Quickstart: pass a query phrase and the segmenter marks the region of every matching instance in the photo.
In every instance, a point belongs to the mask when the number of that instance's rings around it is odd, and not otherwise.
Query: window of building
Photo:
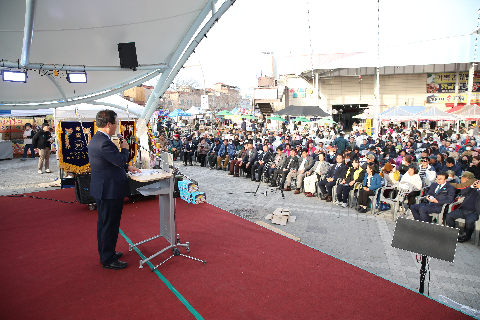
[[[184,104],[184,100],[182,98],[181,103],[182,107]]]

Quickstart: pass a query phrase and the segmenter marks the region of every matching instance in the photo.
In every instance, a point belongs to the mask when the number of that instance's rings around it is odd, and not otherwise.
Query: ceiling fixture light
[[[6,70],[2,70],[2,73],[3,81],[16,82],[21,82],[26,83],[27,79],[27,75],[26,71],[16,71]]]
[[[87,77],[86,73],[82,72],[67,73],[67,81],[70,83],[87,83]]]

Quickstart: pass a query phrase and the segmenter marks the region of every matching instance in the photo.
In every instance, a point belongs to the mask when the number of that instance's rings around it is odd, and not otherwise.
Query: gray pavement
[[[416,260],[415,254],[396,249],[390,246],[395,226],[391,215],[387,213],[376,216],[368,214],[360,214],[353,209],[344,208],[327,203],[317,198],[308,198],[301,194],[295,195],[291,192],[284,192],[285,199],[279,191],[272,191],[265,183],[261,183],[258,192],[254,195],[258,184],[244,178],[236,178],[227,175],[226,171],[210,170],[197,165],[184,167],[181,162],[176,162],[182,173],[198,181],[200,190],[206,192],[207,200],[211,204],[255,222],[260,220],[269,223],[264,217],[279,207],[289,208],[292,214],[298,217],[296,221],[285,226],[273,225],[275,227],[300,238],[302,243],[343,260],[413,290],[418,292],[420,264]],[[480,248],[471,241],[458,244],[454,263],[431,259],[430,296],[436,300],[441,295],[476,309],[480,309]],[[24,161],[17,159],[0,161],[0,195],[4,195],[58,189],[58,187],[39,187],[40,184],[50,182],[59,177],[58,165],[53,154],[50,163],[51,174],[37,174],[37,161],[30,160]]]

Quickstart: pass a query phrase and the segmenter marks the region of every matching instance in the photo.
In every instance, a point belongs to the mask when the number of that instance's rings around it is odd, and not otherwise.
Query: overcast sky
[[[293,54],[310,54],[313,48],[314,54],[360,52],[377,50],[377,14],[378,0],[295,1],[275,0],[237,0],[203,40],[187,62],[185,67],[178,76],[182,78],[195,78],[203,87],[203,79],[201,68],[196,66],[201,64],[207,87],[213,87],[214,83],[220,82],[246,89],[256,86],[256,77],[260,76],[261,52],[272,51],[278,56]],[[476,29],[480,4],[478,0],[458,0],[454,1],[440,0],[406,0],[400,1],[380,0],[380,46],[389,46],[433,39],[470,34]]]

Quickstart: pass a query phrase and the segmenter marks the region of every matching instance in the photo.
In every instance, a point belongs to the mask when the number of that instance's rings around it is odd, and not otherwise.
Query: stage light
[[[78,72],[80,73],[67,73],[67,81],[70,83],[87,83],[87,77],[86,73],[82,72]]]
[[[2,70],[2,73],[3,81],[16,82],[22,82],[26,83],[27,77],[26,71],[16,71],[6,70]]]

